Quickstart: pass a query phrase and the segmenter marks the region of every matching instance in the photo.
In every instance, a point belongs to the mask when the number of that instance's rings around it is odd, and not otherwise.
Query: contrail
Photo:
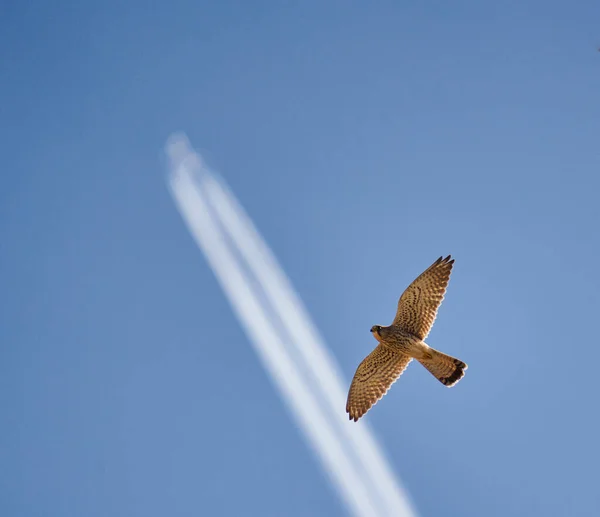
[[[341,433],[345,434],[350,446],[350,455],[354,451],[373,484],[370,488],[378,492],[379,499],[384,503],[387,509],[386,515],[403,516],[413,515],[407,496],[394,476],[366,423],[350,424],[345,411],[347,385],[343,380],[338,367],[319,335],[298,296],[270,250],[260,236],[249,218],[216,175],[206,175],[207,192],[214,201],[215,209],[222,221],[225,229],[236,243],[282,319],[297,350],[304,360],[308,370],[320,389],[321,396],[327,401],[332,417],[339,425]]]
[[[247,215],[219,177],[204,167],[198,154],[193,152],[185,135],[174,135],[168,140],[167,149],[170,160],[170,188],[182,216],[207,259],[262,360],[339,491],[350,510],[357,516],[416,516],[407,496],[383,456],[366,423],[350,424],[344,412],[345,404],[344,382],[338,368],[285,274]],[[250,280],[228,246],[227,236],[246,261],[284,329],[278,334],[275,321],[266,314],[267,308],[252,289]],[[302,359],[305,375],[304,379],[290,351]],[[285,343],[294,350],[286,350]],[[321,399],[314,398],[314,390]],[[326,411],[320,406],[326,402]]]

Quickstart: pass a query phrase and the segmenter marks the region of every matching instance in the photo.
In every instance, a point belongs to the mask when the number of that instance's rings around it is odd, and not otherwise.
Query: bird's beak
[[[372,329],[371,327],[370,332],[373,333],[373,328]]]

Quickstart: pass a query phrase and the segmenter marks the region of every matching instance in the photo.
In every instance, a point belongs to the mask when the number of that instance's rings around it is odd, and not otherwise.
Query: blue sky
[[[4,158],[0,198],[0,514],[14,516],[342,515],[346,513],[271,384],[205,261],[185,228],[166,187],[163,145],[171,131],[184,130],[212,168],[221,172],[279,258],[348,378],[374,344],[369,327],[391,322],[398,297],[409,282],[438,256],[452,253],[457,260],[448,292],[428,342],[470,364],[466,377],[450,391],[415,364],[367,416],[421,515],[593,515],[600,512],[597,478],[599,421],[596,369],[600,356],[594,325],[600,306],[596,257],[599,251],[600,129],[600,7],[596,2],[458,3],[340,2],[174,2],[153,7],[134,1],[127,4],[6,2],[0,6],[0,133]]]

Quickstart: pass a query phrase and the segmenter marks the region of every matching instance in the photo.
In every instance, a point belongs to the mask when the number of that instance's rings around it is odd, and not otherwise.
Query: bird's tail
[[[463,377],[468,367],[465,363],[448,355],[442,353],[430,347],[428,351],[431,355],[431,358],[418,360],[423,366],[447,387],[452,387]]]

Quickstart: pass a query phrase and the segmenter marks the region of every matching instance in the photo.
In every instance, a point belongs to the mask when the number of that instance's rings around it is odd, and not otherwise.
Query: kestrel
[[[349,390],[346,411],[349,415],[350,420],[358,421],[388,390],[404,371],[413,358],[417,360],[445,386],[452,387],[463,377],[467,366],[464,362],[431,348],[424,342],[436,318],[438,309],[444,297],[454,262],[450,255],[445,258],[441,257],[411,283],[399,299],[396,316],[391,325],[387,327],[376,325],[371,328],[371,332],[379,344],[358,366]]]

